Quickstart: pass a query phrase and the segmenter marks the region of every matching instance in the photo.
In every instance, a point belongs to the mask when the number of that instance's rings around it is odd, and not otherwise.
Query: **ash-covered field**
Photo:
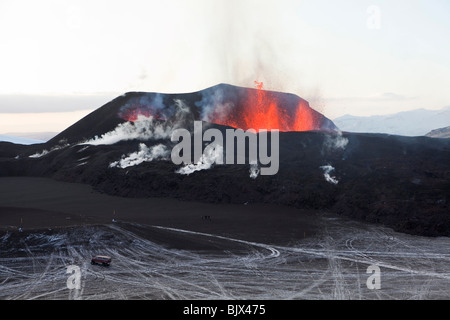
[[[450,299],[450,273],[448,266],[450,262],[450,254],[447,249],[450,245],[450,238],[427,238],[396,233],[387,228],[370,226],[326,215],[320,218],[324,228],[322,232],[315,236],[294,240],[288,245],[277,245],[179,229],[120,222],[102,225],[26,231],[20,232],[14,231],[2,232],[0,239],[0,299],[7,299]],[[198,249],[180,248],[170,243],[170,239],[184,239],[188,242],[211,243],[216,249]],[[379,266],[380,289],[369,289],[367,283],[372,274],[367,272],[369,266]],[[106,254],[113,258],[111,266],[107,267],[90,264],[91,255]],[[67,273],[74,266],[79,267],[79,289],[69,289],[67,282],[73,274]]]

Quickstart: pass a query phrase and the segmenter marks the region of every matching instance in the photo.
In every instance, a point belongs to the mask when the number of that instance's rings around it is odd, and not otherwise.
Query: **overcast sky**
[[[310,105],[332,118],[346,114],[363,115],[384,114],[420,108],[437,109],[450,105],[450,0],[306,0],[292,1],[206,0],[124,1],[0,0],[0,133],[32,131],[60,131],[118,95],[128,91],[186,92],[196,91],[223,82],[252,88],[254,80],[263,81],[266,89],[292,92],[310,101]]]

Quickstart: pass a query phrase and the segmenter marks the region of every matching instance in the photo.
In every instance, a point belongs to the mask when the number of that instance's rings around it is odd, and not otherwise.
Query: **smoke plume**
[[[320,167],[324,172],[324,177],[326,181],[332,184],[338,184],[339,181],[334,177],[330,176],[330,173],[334,171],[336,169],[330,165],[326,165]]]
[[[324,141],[324,145],[325,149],[330,151],[337,150],[344,150],[346,147],[349,141],[348,139],[342,136],[342,132],[341,131],[337,131],[337,133],[332,135],[326,135],[326,137]]]
[[[223,163],[223,147],[220,145],[218,145],[214,148],[206,148],[204,152],[197,163],[193,164],[188,164],[182,167],[175,172],[184,175],[189,175],[197,171],[206,170],[211,168],[213,164],[218,163]]]
[[[260,172],[260,168],[258,164],[259,163],[254,162],[252,163],[250,163],[250,168],[249,172],[250,174],[250,178],[255,179],[257,178]]]
[[[60,140],[60,144],[53,147],[49,150],[45,149],[41,151],[43,152],[36,152],[36,153],[29,156],[29,158],[40,158],[54,151],[60,150],[65,148],[69,146],[69,144],[67,144],[66,140],[62,140],[61,142]]]
[[[84,145],[110,145],[121,141],[136,140],[145,141],[150,140],[169,139],[173,129],[167,122],[161,123],[157,122],[152,116],[148,117],[139,114],[136,121],[132,122],[125,122],[120,124],[112,131],[106,133],[97,138],[97,136],[92,139],[80,144]]]
[[[234,104],[230,101],[225,101],[225,93],[222,88],[218,88],[215,90],[202,90],[202,99],[198,102],[196,102],[196,106],[201,108],[201,120],[208,122],[217,122],[221,123],[225,121],[233,108]]]
[[[162,144],[157,145],[149,147],[146,144],[142,143],[139,146],[139,151],[131,153],[127,156],[123,156],[121,160],[113,162],[108,166],[111,168],[116,167],[124,169],[125,168],[138,165],[144,162],[149,162],[155,160],[168,160],[170,152],[166,146]]]

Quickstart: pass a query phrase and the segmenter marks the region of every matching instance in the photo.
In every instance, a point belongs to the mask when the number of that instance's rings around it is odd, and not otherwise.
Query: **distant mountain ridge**
[[[383,133],[407,136],[423,136],[435,129],[446,127],[450,125],[450,105],[440,110],[433,110],[419,109],[387,115],[381,115],[365,117],[346,115],[337,118],[332,121],[343,131],[363,133]]]
[[[17,144],[27,145],[44,143],[45,141],[34,139],[20,137],[14,136],[4,135],[0,134],[0,141],[5,142],[9,142]]]
[[[15,137],[28,139],[42,141],[40,142],[45,142],[49,140],[58,134],[58,132],[11,132],[7,132],[3,134],[11,137]]]
[[[450,126],[443,128],[441,128],[433,130],[426,134],[427,137],[438,138],[450,138]]]

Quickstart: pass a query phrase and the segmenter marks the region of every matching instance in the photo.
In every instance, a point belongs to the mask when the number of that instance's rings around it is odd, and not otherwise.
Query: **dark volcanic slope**
[[[195,172],[190,175],[182,175],[174,172],[179,168],[169,160],[157,160],[126,168],[109,168],[110,163],[118,160],[126,154],[137,151],[141,141],[126,141],[111,145],[91,146],[75,145],[51,152],[39,158],[30,158],[25,155],[18,159],[12,158],[1,159],[0,176],[43,176],[65,181],[88,183],[98,190],[113,195],[128,197],[170,197],[187,200],[196,200],[218,203],[274,203],[309,209],[330,210],[349,217],[393,227],[397,231],[430,236],[450,236],[450,170],[449,166],[450,152],[450,139],[412,138],[394,136],[345,133],[342,137],[319,132],[291,132],[280,134],[280,170],[275,176],[259,176],[255,179],[249,178],[249,165],[215,165],[212,169]],[[334,185],[326,181],[321,166],[331,165],[336,169],[329,174],[340,182]],[[336,149],[331,146],[340,139],[349,139],[345,149]]]
[[[116,99],[92,113],[63,132],[45,145],[21,146],[6,143],[0,144],[0,176],[43,176],[65,181],[86,183],[105,193],[126,197],[165,197],[219,203],[267,203],[282,204],[305,209],[328,210],[353,218],[393,227],[397,231],[430,236],[450,236],[450,139],[436,139],[425,137],[406,137],[376,134],[337,133],[332,131],[280,132],[280,168],[278,174],[271,176],[259,175],[256,179],[250,178],[248,161],[243,165],[213,165],[211,169],[198,171],[188,175],[175,173],[181,167],[171,163],[170,158],[149,160],[148,151],[152,146],[162,144],[169,150],[175,145],[165,136],[141,136],[143,132],[154,132],[141,126],[171,128],[177,109],[170,110],[181,105],[168,103],[182,97],[184,105],[192,106],[183,124],[191,128],[193,118],[197,120],[205,109],[192,107],[203,98],[201,93],[177,95],[149,95],[154,103],[151,112],[160,121],[128,123],[122,118],[126,112],[137,110],[133,101],[142,100],[139,109],[144,115],[142,107],[149,98],[145,93],[130,93]],[[107,132],[117,136],[127,134],[134,137],[106,145],[78,144],[73,142],[85,141]],[[126,157],[147,155],[147,161],[124,168],[110,165]],[[228,127],[211,124],[222,132]],[[280,95],[288,100],[295,99],[288,95]],[[222,85],[218,88],[236,88]],[[284,108],[289,108],[287,101]],[[130,132],[140,134],[133,136]]]

